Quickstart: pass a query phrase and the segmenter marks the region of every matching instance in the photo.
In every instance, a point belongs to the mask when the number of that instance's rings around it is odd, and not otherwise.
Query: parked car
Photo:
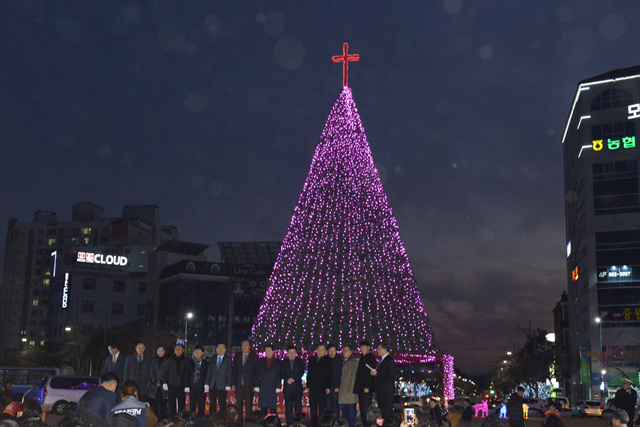
[[[47,377],[43,380],[38,401],[44,406],[51,406],[52,410],[55,414],[63,414],[67,406],[71,403],[77,403],[82,396],[88,391],[100,385],[100,377],[78,376],[53,376]]]
[[[528,405],[530,411],[533,410],[537,412],[539,416],[544,416],[544,414],[548,409],[547,401],[543,399],[537,398],[524,398],[523,401],[524,404]],[[534,415],[530,413],[529,416]]]
[[[582,400],[576,402],[572,408],[572,417],[581,416],[600,417],[603,411],[601,403],[602,402],[590,400],[586,401]]]
[[[412,407],[416,408],[421,409],[425,406],[423,401],[421,397],[415,396],[394,396],[393,409],[400,410],[405,407]]]

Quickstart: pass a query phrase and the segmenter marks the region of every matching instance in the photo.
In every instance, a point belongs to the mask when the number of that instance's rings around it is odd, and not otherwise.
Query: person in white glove
[[[186,377],[188,369],[188,361],[184,354],[184,346],[178,343],[174,348],[174,353],[169,359],[165,366],[161,376],[165,381],[162,388],[166,390],[164,386],[168,386],[167,394],[168,398],[169,416],[174,420],[177,413],[185,410],[185,396],[184,388],[186,385]]]
[[[209,361],[204,359],[204,349],[200,346],[195,346],[193,352],[193,358],[188,361],[188,371],[186,381],[185,393],[190,393],[190,412],[197,412],[198,417],[201,418],[205,416],[205,406],[206,394],[205,387],[207,375],[207,371],[209,366]]]
[[[162,387],[164,391],[168,391],[169,389],[168,384],[164,383]]]
[[[265,354],[265,358],[259,360],[258,367],[258,373],[257,386],[255,390],[259,392],[258,399],[258,405],[261,409],[262,414],[267,416],[267,413],[276,414],[277,398],[277,389],[281,387],[280,365],[281,361],[274,357],[274,348],[270,344],[264,347]]]
[[[224,343],[218,343],[216,347],[216,356],[210,358],[205,384],[205,388],[208,388],[210,396],[211,413],[216,412],[216,406],[218,407],[217,411],[221,411],[226,407],[227,397],[227,393],[231,388],[232,366],[232,359],[226,354],[227,348]]]

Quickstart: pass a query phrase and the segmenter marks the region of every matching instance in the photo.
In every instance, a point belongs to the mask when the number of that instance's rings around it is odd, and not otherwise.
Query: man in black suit
[[[377,364],[375,356],[370,351],[371,345],[368,341],[364,340],[360,343],[360,351],[362,355],[359,361],[354,384],[353,393],[358,395],[359,405],[362,423],[366,426],[367,422],[366,415],[368,410],[372,403],[373,390],[375,377],[370,374],[370,370],[376,368]]]
[[[395,385],[396,365],[393,357],[389,354],[390,348],[388,344],[384,343],[377,346],[377,353],[381,358],[377,368],[370,371],[371,375],[376,378],[375,385],[375,389],[377,397],[378,405],[385,420],[390,419],[393,414],[393,400],[395,389]]]
[[[116,399],[118,403],[121,399],[121,387],[124,380],[124,373],[126,361],[126,357],[120,353],[118,343],[112,342],[108,344],[108,350],[109,354],[106,358],[103,370],[103,374],[108,373],[114,373],[118,378],[118,382],[116,392]]]
[[[138,386],[139,395],[138,400],[145,402],[149,393],[150,380],[151,374],[151,358],[145,355],[146,345],[141,341],[136,344],[135,353],[127,357],[125,362],[123,382],[126,381],[131,380],[135,381]]]
[[[243,406],[246,413],[246,417],[250,416],[252,412],[252,406],[254,394],[254,389],[257,375],[258,359],[257,355],[251,352],[251,341],[247,339],[242,342],[241,347],[242,351],[234,355],[232,367],[232,389],[236,394],[236,401],[239,411],[238,423],[242,425],[244,420],[243,413]]]
[[[204,417],[205,411],[205,382],[209,361],[204,359],[204,349],[200,346],[195,346],[193,352],[193,357],[188,363],[187,385],[185,391],[190,393],[190,412],[196,412],[196,406],[197,408],[197,417]]]
[[[230,357],[226,355],[227,348],[225,343],[218,343],[216,350],[217,356],[210,359],[207,377],[205,383],[205,392],[210,392],[210,402],[211,406],[210,413],[216,412],[216,401],[220,412],[226,408],[227,392],[231,388],[232,368],[232,361]]]
[[[297,357],[297,348],[294,346],[289,346],[287,350],[287,358],[280,364],[281,370],[281,378],[284,380],[283,391],[286,409],[286,416],[287,424],[291,424],[293,417],[293,411],[295,408],[295,414],[302,414],[302,402],[303,392],[302,377],[305,371],[305,363],[301,359]]]
[[[329,344],[327,347],[327,353],[332,362],[333,382],[331,390],[327,398],[327,409],[333,411],[336,416],[340,416],[340,406],[338,402],[340,385],[342,374],[342,370],[344,362],[341,356],[337,352],[337,350],[334,344]]]
[[[307,377],[307,386],[309,390],[310,418],[311,425],[315,427],[319,415],[323,413],[326,407],[327,397],[331,390],[333,382],[332,360],[326,354],[326,346],[323,344],[319,344],[316,349],[316,355],[308,360]]]
[[[118,385],[118,379],[116,375],[110,372],[108,372],[102,375],[101,381],[101,385],[90,390],[81,397],[76,407],[73,419],[80,417],[83,418],[83,412],[87,412],[95,415],[101,418],[104,422],[105,426],[109,424],[110,412],[116,402],[115,391]],[[91,417],[87,417],[89,420]]]

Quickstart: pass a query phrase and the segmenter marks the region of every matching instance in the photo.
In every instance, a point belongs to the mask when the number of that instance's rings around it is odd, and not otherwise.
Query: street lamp
[[[184,340],[185,350],[186,352],[187,343],[188,325],[188,320],[193,318],[193,314],[194,313],[190,312],[186,314],[185,325],[185,338]]]
[[[602,374],[601,379],[601,383],[600,388],[604,395],[605,384],[604,383],[604,374],[607,372],[604,368],[604,356],[603,352],[602,329],[602,319],[599,317],[597,317],[593,320],[598,324],[599,328],[599,340],[600,344],[601,360],[601,369],[602,367],[601,374]]]

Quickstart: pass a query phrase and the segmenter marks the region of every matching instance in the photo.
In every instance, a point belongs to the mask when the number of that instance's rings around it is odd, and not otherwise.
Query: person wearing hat
[[[632,382],[631,380],[625,377],[622,381],[624,386],[616,392],[614,400],[614,404],[617,409],[621,409],[625,411],[628,415],[629,421],[627,425],[630,427],[634,427],[634,418],[636,406],[637,394],[635,390],[631,388]]]

